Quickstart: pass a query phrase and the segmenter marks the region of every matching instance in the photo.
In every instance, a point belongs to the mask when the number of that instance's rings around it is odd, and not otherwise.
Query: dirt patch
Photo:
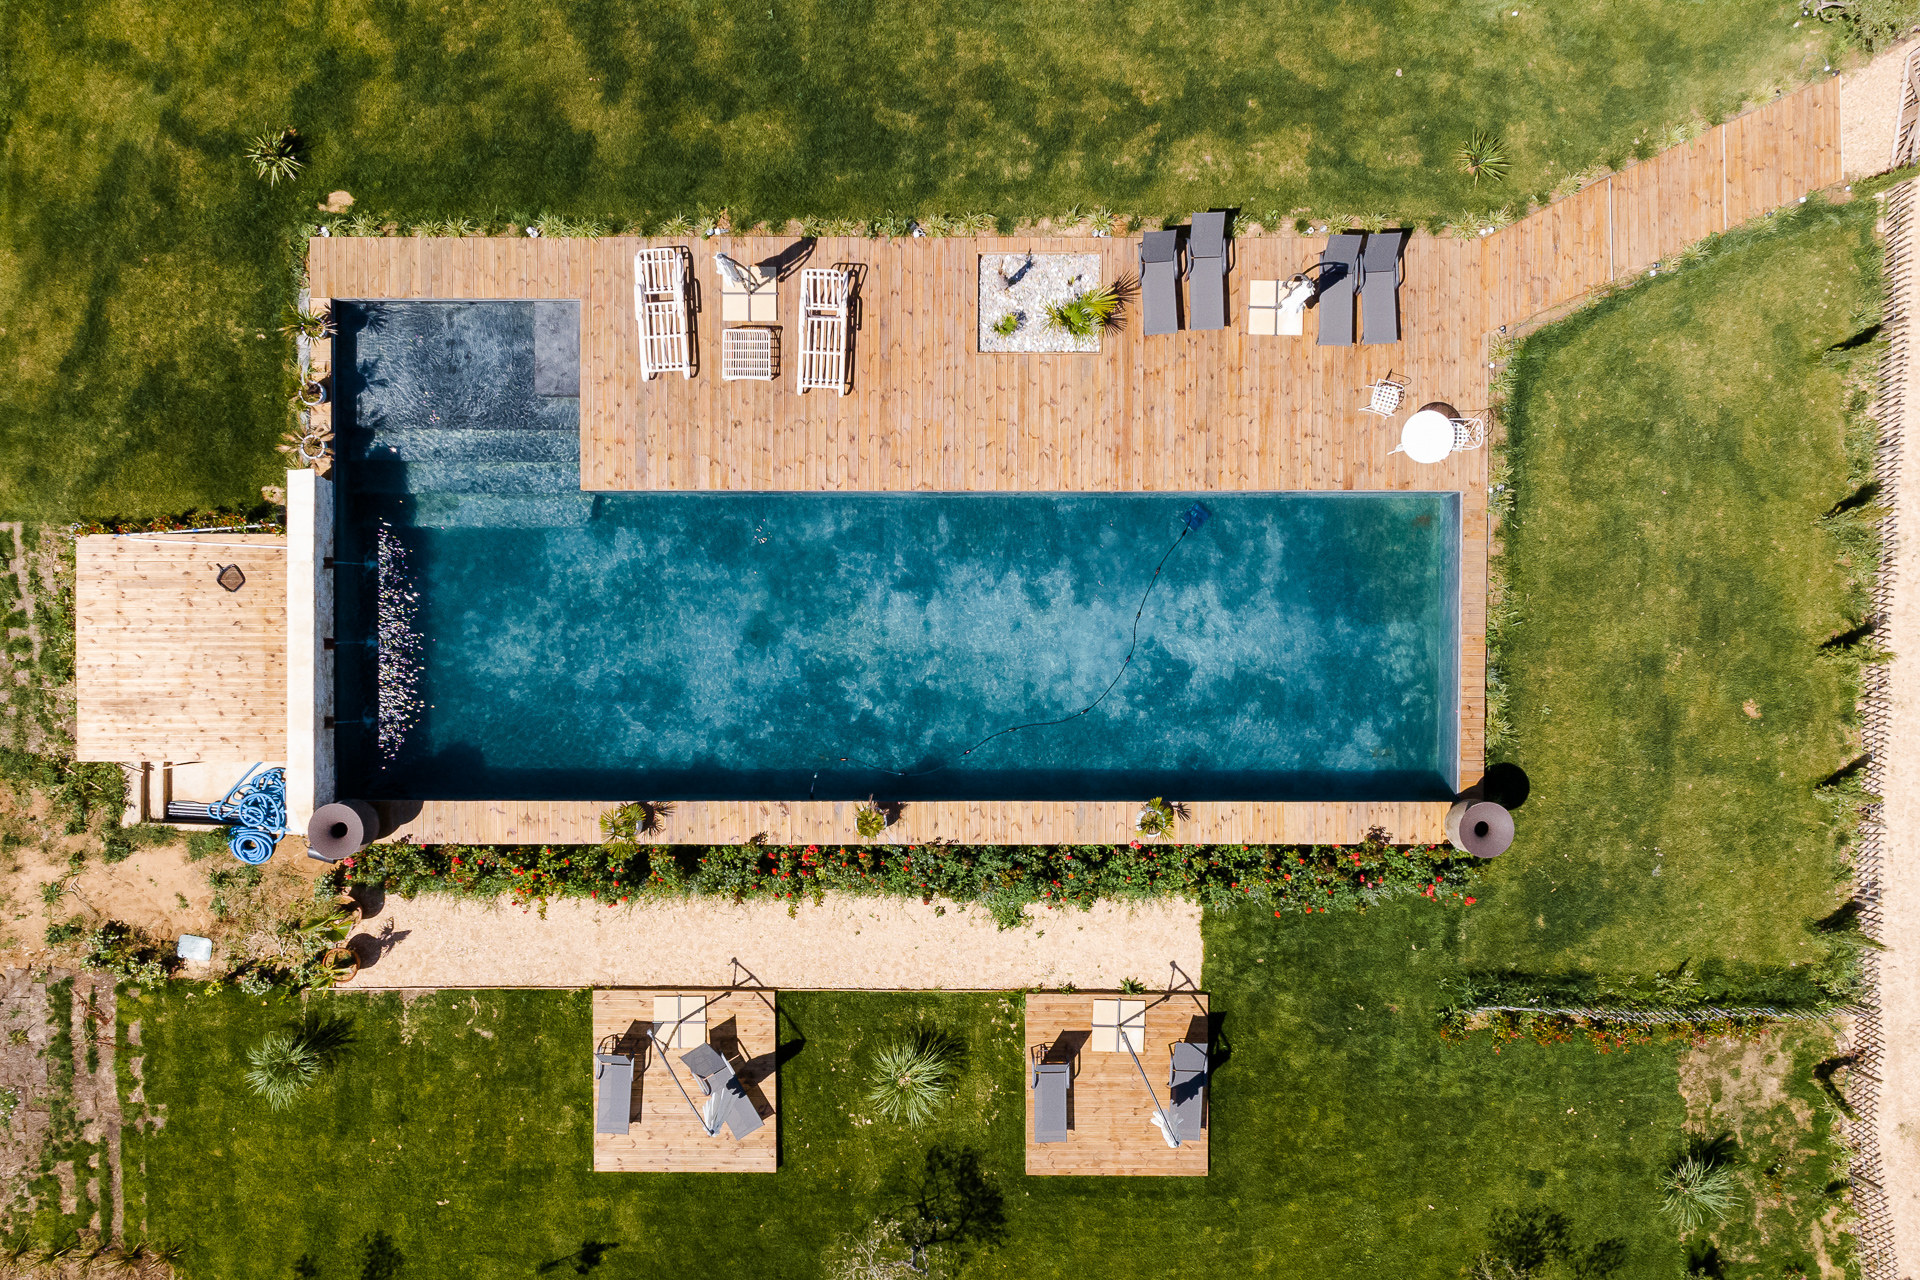
[[[115,997],[111,979],[55,969],[35,972],[15,968],[0,974],[0,1104],[10,1104],[13,1112],[0,1133],[0,1218],[10,1230],[34,1220],[37,1213],[51,1209],[65,1219],[64,1228],[119,1235],[124,1219],[120,1165],[122,1115],[115,1070]]]
[[[1844,175],[1850,179],[1880,172],[1889,167],[1901,89],[1901,76],[1912,42],[1906,42],[1876,55],[1871,61],[1841,77],[1841,156]]]

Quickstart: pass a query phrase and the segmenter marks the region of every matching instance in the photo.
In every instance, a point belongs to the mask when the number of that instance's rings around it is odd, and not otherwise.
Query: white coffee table
[[[1400,445],[1394,452],[1403,452],[1413,461],[1423,464],[1439,463],[1451,453],[1454,439],[1454,429],[1452,418],[1437,409],[1424,408],[1409,416],[1403,427]]]

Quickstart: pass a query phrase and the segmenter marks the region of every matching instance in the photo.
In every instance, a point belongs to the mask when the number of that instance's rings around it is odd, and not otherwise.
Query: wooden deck
[[[1377,825],[1402,844],[1444,841],[1445,802],[1361,803],[1233,803],[1192,804],[1170,838],[1183,843],[1351,844],[1360,842]],[[1134,838],[1138,803],[1010,802],[933,802],[904,805],[900,818],[871,843],[914,844],[942,840],[972,844],[1048,844],[1115,843]],[[407,838],[418,844],[580,844],[601,842],[600,816],[616,806],[614,801],[430,801],[381,803],[386,839]],[[676,804],[656,839],[664,843],[737,844],[763,834],[773,845],[860,841],[855,825],[856,802],[687,802]]]
[[[76,673],[76,759],[115,762],[282,761],[286,756],[287,608],[285,539],[279,535],[222,533],[79,537],[75,589]],[[246,581],[231,593],[215,581],[223,566],[238,565]]]
[[[778,1162],[777,1048],[776,993],[764,989],[599,989],[593,992],[593,1052],[617,1043],[617,1051],[634,1055],[637,1069],[630,1132],[626,1135],[594,1134],[592,1167],[595,1172],[775,1172]],[[653,1018],[655,996],[695,995],[706,999],[707,1040],[732,1063],[766,1123],[745,1139],[736,1141],[726,1129],[709,1138],[657,1052],[647,1043],[644,1028]],[[583,1052],[582,1088],[586,1091],[588,1116],[593,1113],[595,1086]],[[671,1050],[680,1081],[700,1100],[687,1071],[677,1063],[679,1050]]]
[[[1151,1121],[1155,1108],[1130,1054],[1097,1050],[1092,1039],[1094,1000],[1116,998],[1116,993],[1030,994],[1026,997],[1025,1040],[1029,1062],[1039,1046],[1057,1046],[1062,1054],[1077,1047],[1069,1107],[1069,1135],[1064,1142],[1040,1144],[1034,1140],[1034,1097],[1025,1074],[1021,1083],[1026,1096],[1026,1172],[1030,1175],[1204,1176],[1208,1173],[1212,1099],[1208,1093],[1208,1126],[1197,1138],[1184,1137],[1180,1148],[1169,1148]],[[1181,1040],[1208,1044],[1208,996],[1184,991],[1135,997],[1147,1002],[1145,1048],[1138,1056],[1162,1104],[1166,1103],[1170,1044]]]

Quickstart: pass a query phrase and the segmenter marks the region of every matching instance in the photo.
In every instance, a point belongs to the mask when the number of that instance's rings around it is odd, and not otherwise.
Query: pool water
[[[577,402],[535,388],[531,304],[480,304],[453,320],[430,304],[368,304],[342,320],[339,760],[346,794],[415,799],[1124,799],[1449,799],[1456,785],[1460,511],[1458,494],[580,494],[577,487]],[[416,389],[466,369],[509,385],[493,398],[439,393],[432,421]],[[1197,499],[1212,518],[1183,538],[1183,515]]]

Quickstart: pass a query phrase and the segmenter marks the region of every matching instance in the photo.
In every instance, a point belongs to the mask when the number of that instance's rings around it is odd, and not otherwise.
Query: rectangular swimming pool
[[[533,304],[422,304],[342,307],[338,749],[343,794],[412,799],[924,799],[1427,800],[1452,798],[1458,757],[1460,499],[1454,493],[966,494],[580,494],[575,410],[535,385]],[[480,368],[498,394],[458,397],[441,384]],[[1183,537],[1183,515],[1198,500],[1212,517]]]

